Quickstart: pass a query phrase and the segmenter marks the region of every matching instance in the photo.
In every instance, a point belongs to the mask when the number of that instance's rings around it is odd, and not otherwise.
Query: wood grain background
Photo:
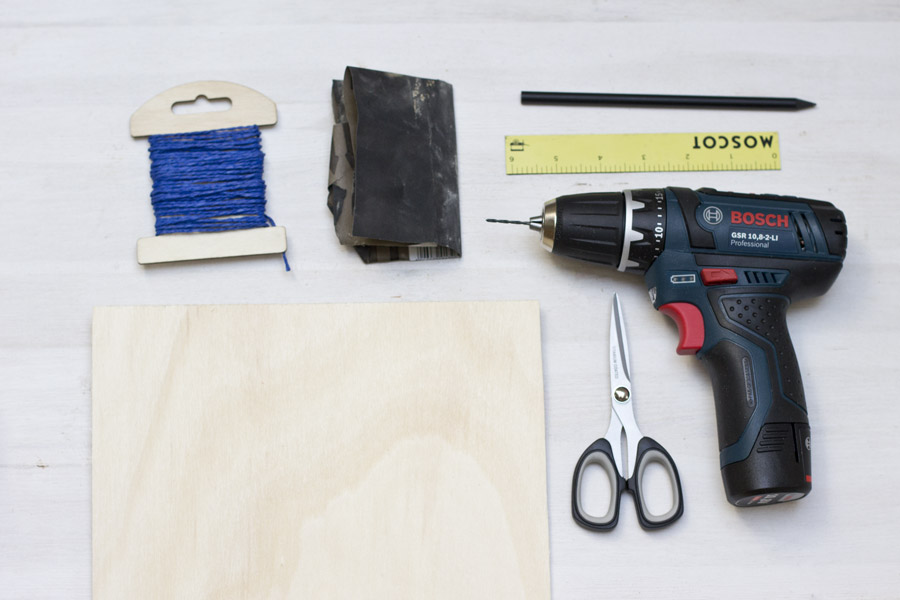
[[[93,312],[93,596],[95,600],[175,598],[495,598],[548,600],[550,585],[539,315],[537,302],[441,303],[263,306],[100,307]]]

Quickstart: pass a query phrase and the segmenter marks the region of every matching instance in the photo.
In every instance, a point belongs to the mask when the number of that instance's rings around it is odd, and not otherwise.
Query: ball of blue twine
[[[156,234],[225,231],[274,226],[275,222],[265,214],[265,183],[263,179],[264,154],[261,148],[259,127],[251,126],[185,133],[155,135],[149,136],[151,165],[152,190],[151,200],[156,220]],[[286,258],[283,254],[286,270],[291,270]]]

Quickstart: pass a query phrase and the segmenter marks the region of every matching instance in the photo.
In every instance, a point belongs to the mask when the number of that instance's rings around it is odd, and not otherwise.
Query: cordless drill
[[[757,506],[800,499],[811,491],[810,430],[800,371],[784,317],[791,301],[825,294],[839,274],[846,251],[847,233],[844,214],[830,203],[793,197],[672,188],[562,196],[545,203],[542,215],[526,221],[491,221],[527,224],[542,235],[542,245],[553,253],[614,267],[621,271],[644,275],[654,307],[675,320],[679,331],[678,354],[695,354],[706,366],[712,381],[716,410],[721,472],[728,501],[737,506]]]

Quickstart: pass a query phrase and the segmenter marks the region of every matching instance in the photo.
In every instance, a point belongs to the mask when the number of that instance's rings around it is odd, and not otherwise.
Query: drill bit
[[[529,225],[529,222],[523,221],[513,220],[509,220],[495,219],[489,218],[485,221],[493,223],[512,224],[516,224]]]
[[[533,230],[540,231],[542,226],[543,220],[543,216],[533,216],[528,221],[493,219],[486,219],[487,222],[494,223],[527,225]]]

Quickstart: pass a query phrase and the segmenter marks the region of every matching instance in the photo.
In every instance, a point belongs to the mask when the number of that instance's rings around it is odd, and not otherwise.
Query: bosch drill
[[[728,501],[737,506],[762,505],[800,499],[811,490],[810,431],[800,371],[784,317],[791,301],[825,294],[840,272],[848,241],[844,214],[830,203],[792,197],[671,188],[632,190],[621,193],[591,193],[558,197],[545,203],[542,215],[527,221],[498,221],[527,224],[541,233],[543,246],[553,253],[614,267],[621,271],[644,275],[654,307],[675,320],[679,331],[678,354],[695,354],[706,366],[712,381],[716,410],[721,472]]]

